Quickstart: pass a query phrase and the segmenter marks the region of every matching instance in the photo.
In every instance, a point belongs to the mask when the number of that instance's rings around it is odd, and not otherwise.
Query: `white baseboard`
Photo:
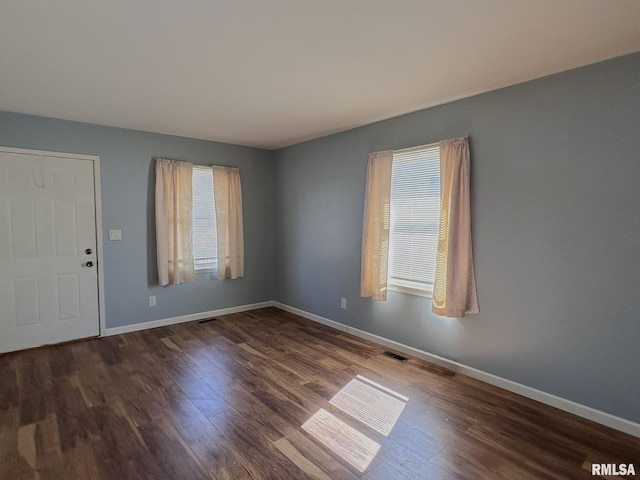
[[[430,362],[453,371],[476,379],[542,403],[640,438],[640,424],[598,410],[536,389],[474,368],[379,336],[340,323],[279,302],[271,302],[271,305],[281,309],[319,323],[376,343]]]
[[[274,301],[272,305],[280,309],[300,316],[344,332],[347,332],[350,327],[346,325],[340,323],[305,311],[276,301]]]
[[[274,306],[274,302],[269,301],[265,302],[257,303],[226,308],[205,312],[181,316],[162,319],[119,327],[107,328],[105,332],[105,336],[109,336],[127,333],[171,325],[210,318],[213,317],[237,313]]]

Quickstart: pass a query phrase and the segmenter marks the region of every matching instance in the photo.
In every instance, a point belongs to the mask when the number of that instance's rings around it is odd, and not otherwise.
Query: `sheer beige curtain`
[[[213,173],[214,190],[217,230],[218,266],[218,279],[228,278],[235,279],[244,276],[244,246],[241,185],[239,172],[238,168],[213,166]]]
[[[377,301],[387,301],[387,275],[389,240],[391,177],[393,158],[393,151],[383,151],[370,154],[368,163],[363,226],[361,280],[361,297],[371,297]]]
[[[157,258],[159,281],[160,285],[188,283],[194,281],[194,271],[192,233],[192,211],[193,207],[192,194],[192,164],[187,162],[181,162],[157,158],[156,163],[155,210],[156,220]]]
[[[432,304],[432,312],[439,316],[456,317],[460,318],[466,315],[479,312],[474,272],[471,231],[470,166],[469,137],[461,137],[440,142],[440,175],[441,195],[440,220],[436,264],[436,271]]]

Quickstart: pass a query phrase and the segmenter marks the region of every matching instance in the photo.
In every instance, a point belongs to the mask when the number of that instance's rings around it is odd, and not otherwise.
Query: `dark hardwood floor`
[[[640,439],[632,437],[416,359],[401,363],[381,355],[385,348],[273,308],[225,316],[202,325],[196,322],[0,356],[0,479],[104,479],[352,479],[591,479],[590,463],[632,463],[640,470]]]

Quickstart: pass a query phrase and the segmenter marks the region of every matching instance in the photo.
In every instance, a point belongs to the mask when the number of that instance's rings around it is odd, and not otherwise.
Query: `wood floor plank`
[[[243,421],[236,413],[224,413],[210,419],[223,436],[235,447],[236,451],[242,452],[241,461],[244,469],[249,473],[252,478],[264,479],[275,479],[290,480],[305,479],[310,478],[275,447],[269,440],[262,436],[260,432],[251,428],[250,422]]]
[[[285,479],[356,480],[459,479],[589,479],[591,463],[632,463],[640,473],[640,439],[622,433],[411,357],[403,364],[382,356],[385,347],[271,307],[264,309],[222,316],[206,323],[192,322],[0,356],[0,480],[214,479],[231,480]],[[383,393],[409,398],[396,423],[374,403],[385,396],[366,389],[344,390],[338,406],[329,402],[359,374],[376,383]],[[392,427],[387,436],[362,422],[370,421]],[[366,445],[376,452],[369,460]]]
[[[99,480],[101,479],[93,448],[93,444],[83,444],[64,454],[64,469],[68,474],[69,478],[76,480],[85,479],[94,479]]]
[[[335,480],[329,476],[319,467],[309,459],[285,438],[281,438],[273,443],[278,449],[284,455],[302,471],[314,480]]]
[[[318,466],[334,480],[356,480],[358,476],[354,468],[348,465],[346,466],[339,462],[336,462],[329,449],[318,444],[307,434],[298,429],[285,437],[287,441],[306,458]]]
[[[151,454],[155,462],[168,478],[187,480],[196,480],[205,478],[209,476],[201,462],[187,443],[171,424],[170,422],[159,419],[155,422],[137,427],[138,428],[148,450]]]
[[[429,459],[439,452],[445,446],[429,435],[416,428],[406,421],[401,420],[396,423],[388,438],[392,439],[402,446],[427,459]]]
[[[20,425],[26,425],[37,422],[46,418],[49,412],[49,404],[48,400],[51,394],[52,380],[46,349],[38,349],[24,352],[24,356],[18,367],[18,373],[20,420]],[[35,396],[32,392],[38,392]]]
[[[269,407],[258,398],[241,387],[235,387],[233,391],[235,392],[233,398],[229,405],[233,411],[237,412],[240,417],[251,417],[258,425],[262,434],[274,442],[281,438],[290,434],[299,428],[299,424],[278,414],[275,410]]]
[[[17,447],[19,455],[23,458],[32,469],[35,469],[36,465],[37,455],[35,434],[37,425],[34,422],[33,424],[25,425],[20,427],[17,432]]]
[[[17,408],[19,404],[19,391],[17,374],[14,363],[11,359],[15,357],[9,355],[0,356],[0,411],[7,410],[10,408]]]

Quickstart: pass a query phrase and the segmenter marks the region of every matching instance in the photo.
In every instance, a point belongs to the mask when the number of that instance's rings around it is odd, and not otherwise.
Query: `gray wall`
[[[640,54],[635,54],[344,132],[275,152],[275,239],[276,299],[281,302],[640,423],[640,155]],[[462,135],[471,136],[474,249],[480,314],[461,319],[439,318],[430,314],[430,299],[392,292],[386,304],[359,297],[361,231],[367,155],[372,151],[404,148]],[[348,310],[340,310],[340,297],[348,298]]]
[[[106,310],[107,327],[114,327],[270,300],[273,296],[273,153],[268,151],[199,140],[0,112],[0,145],[4,146],[98,155],[101,160],[101,172]],[[245,278],[236,280],[216,280],[209,274],[198,274],[195,283],[160,288],[157,283],[154,213],[154,186],[153,159],[157,157],[177,159],[200,164],[213,164],[239,167],[243,189],[245,240]],[[123,241],[108,241],[109,228],[122,228]],[[148,295],[157,295],[157,307],[148,307]]]

